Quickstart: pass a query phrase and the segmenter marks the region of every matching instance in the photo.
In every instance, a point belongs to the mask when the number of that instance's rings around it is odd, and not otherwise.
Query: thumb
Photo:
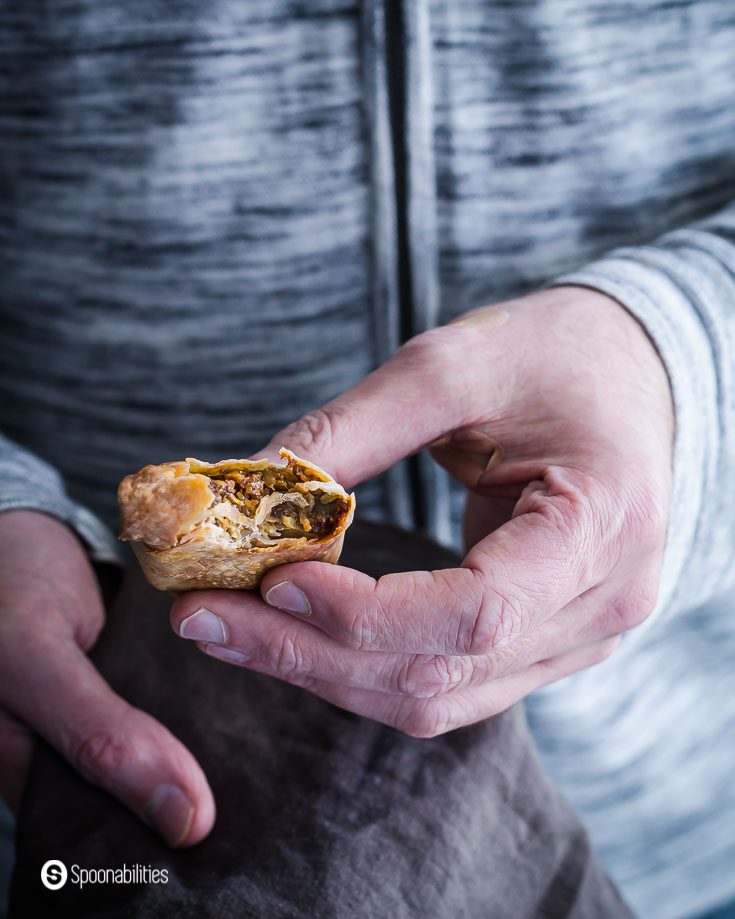
[[[282,445],[323,467],[348,489],[372,477],[466,422],[473,414],[474,388],[466,370],[466,352],[472,330],[451,324],[423,333],[402,346],[391,359],[356,385],[320,408],[309,413],[280,431],[255,457],[275,457]]]
[[[111,793],[157,831],[170,846],[190,846],[205,837],[214,823],[215,809],[213,797],[201,768],[183,744],[155,719],[130,705],[113,692],[83,652],[72,642],[54,642],[36,637],[33,647],[15,648],[13,659],[2,662],[16,673],[7,673],[10,697],[5,700],[13,714],[43,737],[88,780]]]

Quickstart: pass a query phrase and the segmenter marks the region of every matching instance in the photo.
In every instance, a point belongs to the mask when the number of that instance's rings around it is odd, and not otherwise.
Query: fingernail
[[[226,662],[237,664],[243,664],[247,662],[251,659],[248,655],[231,649],[209,644],[202,647],[206,654]]]
[[[488,472],[499,465],[503,459],[503,455],[504,455],[502,446],[496,445],[495,450],[489,458],[486,468],[486,472]]]
[[[451,438],[447,435],[443,435],[425,445],[427,449],[433,449],[448,446]]]
[[[174,784],[164,783],[157,787],[145,808],[144,814],[170,846],[179,846],[188,835],[194,816],[194,808],[190,799],[182,789]]]
[[[493,484],[494,479],[493,472],[498,465],[502,462],[503,456],[503,449],[499,444],[494,453],[490,456],[485,468],[476,483],[476,487]]]
[[[451,443],[456,446],[461,446],[473,452],[492,454],[498,447],[497,441],[482,431],[475,429],[465,428],[456,430],[451,434]]]
[[[193,614],[182,621],[179,627],[179,635],[184,638],[191,639],[208,643],[223,644],[228,640],[228,629],[223,620],[206,608],[201,608]]]
[[[307,597],[293,582],[285,581],[275,585],[268,590],[265,596],[265,602],[283,611],[307,615],[311,614],[311,607]]]

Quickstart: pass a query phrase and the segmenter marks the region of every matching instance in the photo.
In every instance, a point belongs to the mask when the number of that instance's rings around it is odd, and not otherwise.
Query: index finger
[[[603,540],[592,524],[589,506],[564,477],[547,469],[544,486],[533,489],[521,500],[525,511],[479,542],[470,552],[460,568],[386,575],[376,580],[355,570],[312,561],[283,566],[268,573],[260,586],[265,602],[282,610],[308,616],[314,624],[344,644],[355,649],[438,654],[485,654],[525,633],[533,623],[541,623],[604,577],[613,565],[606,551],[601,551]]]

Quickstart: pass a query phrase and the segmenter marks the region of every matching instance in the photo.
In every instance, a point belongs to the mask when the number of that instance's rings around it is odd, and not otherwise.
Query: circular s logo
[[[57,890],[64,886],[67,880],[68,873],[65,864],[59,860],[52,859],[47,861],[42,867],[41,872],[41,879],[43,884],[50,890]]]

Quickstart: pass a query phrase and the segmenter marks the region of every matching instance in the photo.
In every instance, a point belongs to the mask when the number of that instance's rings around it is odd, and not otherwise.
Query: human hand
[[[348,489],[425,446],[470,490],[464,527],[468,553],[459,569],[387,575],[377,580],[351,569],[314,562],[285,565],[266,574],[259,597],[246,592],[204,591],[180,597],[172,611],[172,627],[211,656],[280,677],[336,704],[418,736],[432,736],[497,714],[540,686],[602,661],[614,650],[622,633],[643,621],[655,606],[668,511],[673,423],[672,397],[663,365],[643,329],[625,309],[605,295],[582,288],[560,287],[470,314],[409,341],[391,360],[348,392],[281,431],[261,454],[273,454],[281,443],[330,470]]]
[[[18,806],[36,732],[60,752],[85,778],[117,797],[173,846],[189,846],[207,835],[214,821],[214,802],[206,779],[190,752],[162,725],[115,694],[94,667],[85,653],[94,644],[104,622],[104,611],[96,575],[81,544],[70,529],[55,518],[30,510],[0,512],[0,793],[12,808]]]

